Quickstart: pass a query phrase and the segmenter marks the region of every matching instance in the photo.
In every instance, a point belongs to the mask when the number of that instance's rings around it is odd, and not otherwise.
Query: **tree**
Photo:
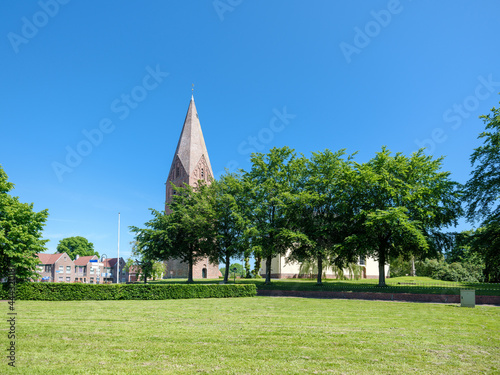
[[[485,281],[495,283],[500,283],[500,221],[493,218],[484,222],[484,225],[476,231],[471,241],[471,250],[484,259],[484,273]]]
[[[465,186],[465,200],[467,204],[467,217],[470,222],[482,221],[480,230],[476,232],[476,237],[470,245],[473,251],[483,254],[485,261],[485,278],[491,282],[500,282],[500,155],[500,108],[494,107],[490,114],[481,116],[486,126],[484,132],[480,133],[478,138],[483,140],[483,144],[474,150],[470,159],[474,169],[469,180]]]
[[[163,275],[165,270],[165,266],[163,262],[157,261],[153,261],[146,259],[139,259],[135,262],[137,262],[139,272],[137,280],[143,280],[146,284],[148,279],[152,278],[153,282],[157,279],[161,279]]]
[[[135,260],[132,258],[128,258],[126,261],[124,269],[126,273],[130,272],[130,268],[135,265]]]
[[[243,265],[238,263],[234,263],[230,265],[229,269],[231,273],[231,274],[235,274],[235,276],[244,277],[245,273],[245,271]],[[236,269],[236,271],[233,270]]]
[[[212,263],[225,263],[224,283],[228,282],[231,258],[240,258],[249,247],[248,238],[249,219],[246,213],[248,205],[241,176],[233,174],[226,174],[205,189],[199,192],[200,194],[207,193],[202,199],[206,200],[210,204],[207,208],[209,212],[205,211],[205,218],[208,222],[206,227],[209,231],[205,235],[207,248],[206,250]]]
[[[474,150],[470,158],[471,164],[475,168],[471,173],[471,177],[465,186],[467,207],[467,216],[470,221],[496,219],[500,218],[500,112],[500,108],[493,108],[491,114],[480,116],[486,125],[485,131],[479,134],[478,139],[483,139],[483,144]]]
[[[33,208],[33,204],[21,203],[18,197],[13,197],[8,193],[14,188],[14,184],[10,183],[6,174],[0,164],[0,278],[8,277],[13,271],[17,281],[27,281],[33,278],[37,278],[36,267],[39,262],[39,258],[35,255],[46,250],[44,246],[47,241],[42,239],[42,229],[48,216],[48,210],[43,210],[39,212],[34,212]]]
[[[431,156],[425,156],[422,149],[408,157],[398,153],[393,155],[385,148],[367,163],[357,166],[358,180],[356,184],[356,204],[359,208],[355,216],[352,234],[347,237],[343,245],[357,249],[358,255],[372,255],[379,263],[379,286],[385,286],[385,272],[384,267],[389,258],[402,255],[408,259],[413,255],[423,257],[438,253],[444,241],[450,238],[440,231],[447,226],[457,224],[457,219],[463,212],[460,204],[461,196],[459,184],[449,179],[450,173],[441,171],[442,158],[433,160]]]
[[[126,263],[125,267],[127,272],[129,272],[131,265],[138,265],[138,272],[137,279],[138,281],[142,278],[145,284],[149,278],[153,277],[153,268],[155,261],[153,257],[152,259],[150,254],[146,252],[139,246],[139,242],[137,240],[131,242],[132,248],[132,256],[136,259],[129,258]]]
[[[179,259],[188,264],[188,283],[193,282],[193,264],[207,256],[207,248],[214,245],[209,242],[213,240],[210,234],[213,233],[210,216],[212,214],[209,200],[205,199],[207,186],[200,182],[196,189],[188,185],[181,187],[174,187],[175,193],[173,201],[169,206],[171,213],[160,212],[152,209],[153,219],[146,223],[146,228],[130,227],[131,231],[136,233],[137,250],[142,256],[144,260],[150,262],[143,265],[152,269],[153,260],[160,260]]]
[[[57,252],[62,253],[66,252],[71,259],[75,261],[76,255],[83,256],[91,256],[95,255],[99,258],[99,253],[94,250],[94,245],[85,238],[80,236],[75,236],[62,239],[57,246]]]
[[[251,252],[254,256],[254,267],[251,271],[251,275],[255,278],[261,278],[261,276],[259,272],[261,267],[262,259],[262,250],[260,246],[251,246],[250,250]]]
[[[302,246],[296,247],[289,258],[296,261],[314,265],[318,285],[322,284],[322,277],[323,271],[330,263],[338,268],[343,269],[349,262],[355,260],[354,252],[348,253],[342,252],[340,245],[348,234],[348,224],[352,218],[352,206],[349,201],[350,197],[351,182],[353,171],[350,161],[351,157],[346,160],[342,159],[346,153],[342,150],[334,153],[326,149],[324,152],[313,153],[311,159],[306,162],[306,175],[303,180],[304,185],[295,202],[296,223],[300,231],[307,237],[308,241],[303,241]]]
[[[278,255],[285,255],[287,251],[307,239],[297,228],[289,209],[290,205],[296,198],[298,192],[299,182],[304,166],[304,158],[297,158],[294,152],[287,147],[271,149],[268,154],[256,153],[251,156],[252,169],[244,175],[251,211],[250,216],[251,225],[254,229],[251,239],[252,246],[258,246],[261,256],[266,259],[266,284],[270,284],[272,258]]]
[[[251,267],[250,263],[251,249],[247,248],[244,253],[244,262],[245,273],[244,277],[248,279],[252,278]]]

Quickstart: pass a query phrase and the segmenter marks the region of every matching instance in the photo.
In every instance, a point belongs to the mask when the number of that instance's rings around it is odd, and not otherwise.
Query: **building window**
[[[59,271],[62,272],[64,272],[64,266],[62,265],[59,266]]]
[[[71,266],[66,266],[66,273],[71,273]]]
[[[62,282],[63,281],[63,277],[61,276],[58,277],[59,282]]]
[[[90,273],[93,274],[94,273],[94,269],[91,265],[90,269]]]
[[[180,173],[180,169],[177,165],[176,170],[176,177],[179,177]]]
[[[71,277],[66,277],[66,282],[70,282],[71,281]]]
[[[201,168],[201,177],[203,180],[205,175],[204,172],[204,168]]]
[[[52,268],[52,265],[45,265],[45,272],[51,272]]]
[[[363,266],[367,265],[366,264],[365,258],[361,258],[360,256],[359,261],[359,265]]]

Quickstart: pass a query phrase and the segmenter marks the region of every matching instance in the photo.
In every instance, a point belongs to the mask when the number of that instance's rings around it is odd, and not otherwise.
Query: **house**
[[[74,269],[74,261],[65,253],[48,254],[44,253],[37,253],[40,263],[37,267],[37,271],[40,276],[40,281],[51,282],[74,282],[75,278]]]
[[[103,267],[102,274],[102,278],[103,282],[107,282],[116,283],[117,281],[116,275],[117,267],[117,258],[108,258],[102,260]],[[120,273],[119,282],[124,284],[127,280],[127,274],[124,270],[126,263],[120,256],[120,261],[119,265]]]
[[[102,283],[101,275],[103,271],[103,265],[99,259],[96,255],[90,256],[82,256],[76,255],[76,258],[74,262],[75,270],[75,281],[77,282],[94,284],[98,283]]]
[[[289,255],[290,251],[284,256],[277,256],[272,259],[271,264],[271,278],[312,278],[317,277],[317,269],[314,267],[304,267],[303,263],[288,261],[287,256]],[[379,276],[378,262],[370,257],[365,259],[359,258],[356,269],[358,270],[359,277],[371,279],[372,278],[378,278]],[[324,267],[323,272],[325,278],[336,278],[339,276],[330,268]],[[353,274],[353,269],[344,269],[343,273],[345,277],[350,278]],[[265,259],[263,265],[260,271],[261,276],[266,277],[266,270]],[[385,265],[384,270],[386,277],[389,277],[389,265]]]
[[[141,271],[140,267],[136,265],[131,265],[129,268],[127,275],[127,282],[132,283],[137,282]]]

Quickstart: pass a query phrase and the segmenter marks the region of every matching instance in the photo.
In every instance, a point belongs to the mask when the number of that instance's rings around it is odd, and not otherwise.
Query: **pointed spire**
[[[203,158],[208,168],[209,175],[213,178],[213,174],[199,119],[195,104],[193,95],[192,95],[180,137],[174,157],[177,156],[181,162],[190,180],[196,181],[198,178],[194,177],[193,173],[199,164]]]

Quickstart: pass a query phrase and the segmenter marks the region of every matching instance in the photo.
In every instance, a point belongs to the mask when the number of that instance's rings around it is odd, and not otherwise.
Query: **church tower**
[[[165,210],[169,213],[168,203],[172,202],[172,197],[174,192],[171,186],[171,182],[178,186],[183,186],[184,183],[193,186],[200,180],[205,180],[208,184],[213,177],[213,174],[198,115],[193,96],[192,96],[178,143],[167,180],[166,185],[166,203]]]
[[[172,183],[176,186],[181,186],[185,183],[194,187],[199,180],[203,180],[210,184],[213,174],[199,119],[193,96],[192,96],[185,119],[166,183],[166,191],[165,210],[168,215],[171,212],[168,206],[172,201],[175,192],[170,184]],[[209,263],[208,258],[200,261],[193,265],[193,278],[219,278],[219,273],[218,265]],[[166,261],[166,277],[186,278],[188,274],[188,263],[183,263],[179,260]]]

